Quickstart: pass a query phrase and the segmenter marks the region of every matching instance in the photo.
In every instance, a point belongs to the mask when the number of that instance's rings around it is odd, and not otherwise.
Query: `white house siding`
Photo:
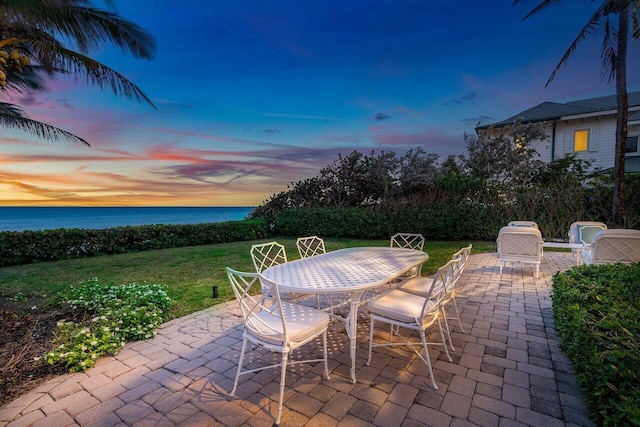
[[[553,123],[547,125],[548,142],[538,142],[533,145],[540,155],[540,160],[547,162],[551,161],[552,151],[555,159],[562,158],[568,154],[575,154],[576,159],[593,160],[591,168],[610,168],[614,166],[615,158],[615,133],[616,127],[615,116],[611,116],[601,117],[600,119],[592,118],[565,120],[559,121],[556,126],[555,137],[555,149],[551,148],[552,140],[552,135]],[[590,141],[589,151],[573,152],[573,142],[571,141],[569,150],[565,150],[565,136],[573,134],[575,130],[589,129],[591,135],[597,134],[597,139]],[[640,126],[635,126],[635,131],[640,132]]]

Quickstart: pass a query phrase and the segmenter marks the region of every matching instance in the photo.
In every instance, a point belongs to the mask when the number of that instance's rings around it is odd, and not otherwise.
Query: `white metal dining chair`
[[[303,237],[297,239],[296,244],[301,259],[326,253],[326,251],[323,239],[315,235],[313,236]],[[333,315],[333,300],[332,295],[328,295],[329,301],[329,310]],[[320,301],[320,294],[316,294],[316,301],[317,307],[319,310],[321,306]]]
[[[390,237],[390,247],[394,247],[414,249],[422,251],[424,246],[425,240],[424,235],[417,233],[398,233]],[[398,278],[401,281],[420,274],[420,266],[413,268],[409,271]]]
[[[323,239],[315,235],[313,236],[298,238],[296,242],[296,245],[301,258],[306,258],[308,257],[326,253],[325,245]]]
[[[256,272],[260,273],[273,265],[281,264],[287,262],[287,257],[285,247],[274,241],[268,243],[252,245],[250,253],[251,252],[252,259]]]
[[[422,234],[414,233],[398,233],[390,237],[390,247],[395,247],[408,248],[420,250],[423,250],[425,239]]]
[[[243,343],[239,359],[234,385],[229,395],[233,397],[238,386],[240,376],[270,368],[280,367],[280,382],[277,414],[274,424],[279,426],[282,410],[287,365],[320,362],[324,362],[324,378],[329,379],[327,356],[327,329],[329,322],[328,314],[315,308],[280,300],[276,283],[257,273],[240,272],[227,267],[226,271],[235,295],[239,303],[243,318]],[[281,357],[278,363],[246,370],[242,369],[248,343],[262,347],[273,352],[281,353]],[[318,359],[289,361],[289,357],[294,350],[317,339],[321,338],[323,350],[323,358]],[[273,303],[266,307],[263,299],[251,294],[265,282],[273,292]]]
[[[462,324],[459,311],[456,300],[457,295],[456,290],[456,286],[463,272],[473,246],[471,244],[466,247],[462,248],[452,255],[451,259],[453,270],[450,281],[445,284],[445,294],[442,299],[441,306],[442,314],[446,332],[452,351],[456,351],[452,341],[448,319],[457,319],[459,327],[463,333],[466,333]],[[422,296],[426,295],[433,280],[433,277],[424,277],[418,276],[408,280],[398,287],[400,290]],[[447,312],[447,305],[451,303],[455,311],[455,316],[449,316]]]
[[[448,360],[452,361],[449,354],[440,318],[441,314],[441,303],[445,294],[445,284],[450,281],[453,274],[453,261],[449,262],[438,269],[425,296],[417,295],[397,289],[392,290],[375,298],[368,303],[367,307],[370,312],[370,339],[367,366],[371,361],[373,347],[396,346],[409,346],[421,359],[427,366],[430,378],[434,389],[438,389],[433,374],[428,348],[429,345],[442,345]],[[388,342],[380,343],[374,343],[374,330],[376,321],[385,323],[390,325],[389,338]],[[442,343],[427,342],[425,330],[437,323]],[[401,334],[402,328],[418,331],[420,335],[421,343],[411,341]],[[403,342],[393,342],[396,335]],[[415,348],[422,344],[422,354]],[[394,327],[400,328],[395,332]]]
[[[268,268],[274,265],[285,263],[287,262],[287,258],[286,251],[284,246],[274,241],[268,243],[252,245],[250,252],[255,269],[257,273],[261,273]],[[310,297],[310,295],[308,294],[289,292],[282,292],[280,296],[283,300],[290,301],[298,301]],[[264,298],[268,299],[272,299],[272,293],[268,286],[264,284],[262,289]]]

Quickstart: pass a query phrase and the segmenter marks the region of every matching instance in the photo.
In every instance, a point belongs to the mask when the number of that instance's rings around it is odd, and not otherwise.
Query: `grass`
[[[228,266],[238,270],[250,271],[254,269],[249,252],[251,245],[265,240],[178,248],[50,262],[0,268],[0,297],[8,298],[22,295],[26,297],[42,299],[43,303],[53,303],[57,294],[66,290],[69,285],[87,281],[95,276],[102,284],[127,284],[131,283],[167,285],[169,296],[173,301],[170,317],[179,317],[234,298],[224,268]],[[422,275],[430,275],[462,246],[473,243],[473,253],[496,252],[496,244],[491,242],[426,242],[424,249],[431,257],[423,266]],[[337,239],[325,239],[326,251],[357,246],[388,246],[387,240]],[[299,259],[294,238],[276,238],[278,242],[286,246],[288,260]],[[219,297],[214,300],[212,293],[212,285],[218,285]]]

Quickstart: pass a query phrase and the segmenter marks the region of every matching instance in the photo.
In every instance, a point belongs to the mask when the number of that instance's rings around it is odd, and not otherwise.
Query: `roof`
[[[574,116],[613,110],[617,110],[617,99],[616,95],[593,98],[564,103],[544,102],[502,121],[476,127],[476,130],[494,127],[500,127],[514,123],[518,121],[522,123],[530,123],[557,120],[563,117]],[[640,107],[640,92],[633,92],[628,94],[629,103],[629,107]],[[631,116],[628,120],[640,120],[639,113]]]

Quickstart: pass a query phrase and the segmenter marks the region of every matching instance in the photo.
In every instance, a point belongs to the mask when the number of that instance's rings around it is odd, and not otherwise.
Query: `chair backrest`
[[[326,253],[324,242],[322,238],[315,236],[308,236],[310,237],[297,238],[296,245],[301,258],[306,258],[308,257]]]
[[[397,233],[391,237],[390,242],[390,247],[410,248],[412,249],[423,250],[425,239],[422,234],[414,233]]]
[[[460,260],[449,260],[448,262],[439,268],[434,275],[431,285],[425,297],[425,301],[422,308],[421,317],[424,317],[428,310],[432,307],[439,305],[445,297],[446,293],[450,287],[453,280],[455,266]],[[433,305],[428,302],[431,301]]]
[[[570,225],[569,234],[569,243],[592,243],[596,233],[601,230],[607,229],[607,225],[601,222],[585,221],[581,221],[579,222],[575,222]]]
[[[591,256],[593,263],[613,263],[618,262],[629,263],[640,262],[640,230],[630,229],[607,229],[599,231],[595,234],[593,243],[590,244],[592,253]]]
[[[508,223],[508,226],[513,227],[531,227],[537,229],[539,229],[538,225],[536,222],[532,221],[512,221]]]
[[[472,249],[472,245],[470,244],[466,247],[462,248],[451,256],[451,260],[458,260],[459,262],[454,265],[454,276],[453,285],[455,285],[462,274],[464,270],[467,261],[470,255]]]
[[[542,255],[542,236],[538,229],[530,227],[507,226],[500,229],[497,241],[498,245],[498,253],[500,257],[505,255],[529,257],[534,258],[540,258]]]
[[[227,267],[226,272],[239,305],[243,317],[244,329],[251,334],[259,339],[272,344],[287,344],[287,333],[285,319],[276,283],[258,273],[242,272]],[[273,290],[273,298],[267,307],[265,304],[265,300],[254,294],[265,285]]]
[[[284,246],[275,242],[271,242],[267,243],[254,245],[251,248],[251,255],[256,272],[260,273],[271,266],[287,262],[287,258],[285,248]]]

